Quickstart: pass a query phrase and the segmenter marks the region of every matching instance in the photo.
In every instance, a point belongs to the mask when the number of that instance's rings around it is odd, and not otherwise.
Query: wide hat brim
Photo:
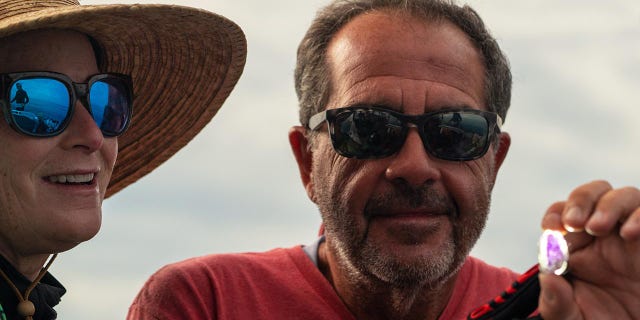
[[[59,28],[76,30],[92,37],[99,43],[104,54],[103,61],[98,61],[102,71],[123,73],[132,75],[134,95],[133,115],[128,131],[118,138],[119,153],[106,196],[110,196],[149,173],[187,144],[213,118],[236,84],[243,70],[246,58],[246,40],[243,32],[236,24],[224,17],[201,9],[170,5],[80,5],[61,0],[44,2],[53,8],[34,10],[32,1],[11,1],[15,7],[22,3],[25,8],[23,14],[16,8],[6,9],[4,3],[0,4],[0,12],[13,12],[13,16],[0,19],[0,38],[24,31],[48,28]]]

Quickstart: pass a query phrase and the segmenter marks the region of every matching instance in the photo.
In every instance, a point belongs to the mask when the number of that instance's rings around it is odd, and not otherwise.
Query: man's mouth
[[[78,184],[83,184],[87,185],[92,183],[93,179],[94,179],[95,173],[90,173],[86,174],[77,174],[61,175],[49,176],[45,178],[50,182],[60,184],[65,184],[69,185]]]
[[[421,211],[417,211],[413,210],[411,211],[406,211],[389,213],[385,213],[370,215],[369,218],[386,219],[416,219],[433,218],[442,216],[446,216],[449,214],[445,212]]]

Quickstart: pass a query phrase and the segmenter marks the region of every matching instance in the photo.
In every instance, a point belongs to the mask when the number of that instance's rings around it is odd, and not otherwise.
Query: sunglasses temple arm
[[[326,110],[324,111],[319,113],[312,116],[309,120],[309,128],[310,130],[314,130],[321,124],[325,121],[326,121]]]
[[[502,118],[498,115],[496,115],[496,124],[498,129],[501,130],[502,128],[503,122]]]

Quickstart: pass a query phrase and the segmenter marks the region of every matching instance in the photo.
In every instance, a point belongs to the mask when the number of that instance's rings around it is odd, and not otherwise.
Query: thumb
[[[573,299],[573,289],[570,283],[564,277],[553,274],[546,274],[540,273],[539,278],[541,293],[539,299],[539,305],[538,310],[544,320],[553,320],[557,319],[570,320],[582,320],[583,318],[576,303]]]

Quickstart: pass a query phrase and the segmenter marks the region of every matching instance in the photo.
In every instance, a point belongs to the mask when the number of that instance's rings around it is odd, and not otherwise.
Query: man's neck
[[[318,252],[318,267],[325,277],[332,285],[347,307],[357,319],[418,319],[422,320],[437,319],[444,310],[453,292],[456,276],[451,277],[443,283],[432,287],[422,284],[409,287],[395,287],[378,279],[374,279],[352,269],[339,262],[337,257],[331,253],[326,242],[321,242]]]

